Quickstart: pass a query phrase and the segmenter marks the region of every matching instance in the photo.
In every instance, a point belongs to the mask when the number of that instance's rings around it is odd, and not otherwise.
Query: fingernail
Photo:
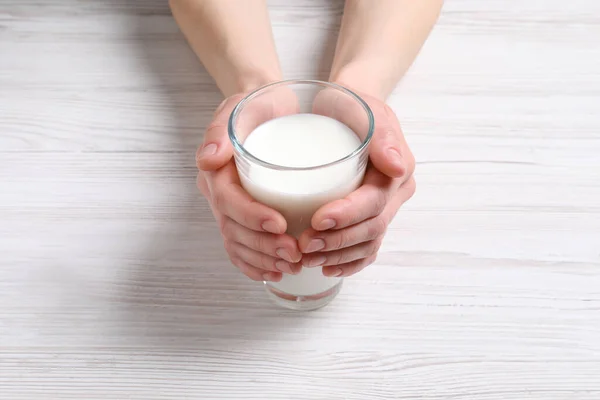
[[[269,220],[264,222],[263,222],[261,226],[263,230],[267,231],[268,232],[276,234],[280,233],[279,230],[278,225],[274,222],[276,221]]]
[[[403,158],[400,153],[396,148],[389,148],[387,152],[388,152],[390,158],[393,164],[400,168],[403,166]]]
[[[217,144],[211,143],[207,145],[200,151],[199,158],[203,158],[211,156],[217,153]]]
[[[270,281],[271,279],[271,274],[267,272],[262,275],[264,281]]]
[[[286,262],[282,260],[278,260],[277,262],[276,260],[275,266],[280,272],[287,273],[292,273],[292,270],[290,265]]]
[[[332,229],[336,224],[335,220],[331,219],[326,219],[322,221],[321,222],[318,226],[319,230],[325,230]]]
[[[306,253],[309,253],[318,251],[324,248],[325,247],[325,243],[323,239],[312,239],[309,243],[306,249]]]
[[[304,266],[307,267],[314,267],[321,266],[325,263],[326,259],[326,256],[322,255],[316,257],[308,259],[308,261],[304,263]]]
[[[277,281],[278,276],[277,273],[269,272],[267,272],[262,275],[262,276],[265,281]]]
[[[343,273],[342,269],[338,268],[331,273],[325,274],[325,271],[324,274],[326,276],[333,277],[337,277],[343,274]]]
[[[292,263],[294,262],[290,254],[286,249],[282,248],[278,248],[276,251],[276,255],[286,261]]]
[[[296,275],[300,273],[302,269],[302,265],[296,264],[292,265],[291,266],[292,271],[291,274]]]

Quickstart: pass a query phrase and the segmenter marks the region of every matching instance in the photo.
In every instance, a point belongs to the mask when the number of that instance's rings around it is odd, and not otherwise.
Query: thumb
[[[199,147],[196,156],[196,164],[199,169],[205,171],[213,171],[219,169],[229,162],[233,154],[233,149],[228,136],[228,124],[229,118],[235,106],[241,99],[244,95],[235,95],[224,99],[215,112],[213,119],[205,131],[203,144]]]
[[[370,160],[377,169],[386,175],[392,178],[410,177],[414,168],[414,159],[405,140],[398,121],[394,113],[386,104],[382,107],[377,107],[377,111],[373,110],[375,121],[375,129],[369,150]]]

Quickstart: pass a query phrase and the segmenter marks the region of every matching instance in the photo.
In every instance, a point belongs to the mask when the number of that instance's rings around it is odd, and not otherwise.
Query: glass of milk
[[[310,80],[291,80],[273,83],[256,90],[240,101],[231,114],[228,126],[229,137],[233,145],[236,165],[242,186],[256,200],[280,212],[287,221],[287,233],[296,237],[311,226],[311,219],[316,210],[327,203],[344,197],[353,191],[361,184],[368,160],[368,145],[372,136],[374,125],[373,115],[366,102],[353,92],[336,84]],[[339,292],[342,282],[341,278],[323,276],[321,267],[304,267],[298,275],[285,274],[280,282],[265,282],[266,291],[276,303],[287,308],[299,310],[310,310],[319,308],[330,302]]]

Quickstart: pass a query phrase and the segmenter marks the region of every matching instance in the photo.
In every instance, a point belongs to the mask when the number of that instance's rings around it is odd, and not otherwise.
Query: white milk
[[[296,237],[310,226],[311,218],[317,209],[328,202],[345,197],[360,185],[363,175],[358,169],[359,157],[330,167],[307,171],[279,171],[252,164],[247,175],[240,173],[242,185],[255,199],[281,212],[288,224],[288,233]],[[361,141],[353,131],[344,124],[334,119],[314,114],[296,114],[273,119],[257,127],[247,138],[244,143],[246,150],[256,157],[269,163],[289,167],[308,167],[326,164],[340,159],[351,153],[360,146]],[[277,289],[286,293],[296,295],[312,295],[322,293],[338,283],[340,278],[324,277],[320,267],[304,268],[298,276],[285,274],[279,283],[269,283]]]

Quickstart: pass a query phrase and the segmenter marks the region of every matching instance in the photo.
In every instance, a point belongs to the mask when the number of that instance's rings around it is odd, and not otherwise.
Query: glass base
[[[324,292],[318,294],[305,296],[299,295],[294,295],[283,292],[275,288],[268,282],[264,282],[266,291],[268,295],[277,305],[287,309],[302,311],[312,311],[323,307],[330,303],[337,295],[340,292],[343,280],[340,280],[337,284]]]

